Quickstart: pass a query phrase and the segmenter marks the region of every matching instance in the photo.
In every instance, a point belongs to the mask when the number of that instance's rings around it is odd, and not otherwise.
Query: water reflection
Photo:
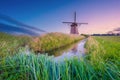
[[[77,48],[78,43],[79,43],[81,42],[76,42],[76,43],[65,46],[51,51],[50,51],[46,53],[50,53],[47,55],[51,55],[49,56],[54,55],[55,57],[60,56],[64,53],[66,53],[73,49],[74,47],[74,51],[76,47]]]
[[[66,51],[61,54],[63,55],[57,56],[55,57],[55,61],[61,61],[62,60],[63,61],[65,59],[70,59],[72,57],[76,56],[77,57],[81,57],[85,54],[85,50],[84,46],[86,42],[86,39],[82,40],[82,41],[78,43],[73,46],[72,45],[72,49],[71,47],[66,53]]]
[[[76,54],[77,52],[77,46],[79,45],[75,45],[71,50],[73,54]]]

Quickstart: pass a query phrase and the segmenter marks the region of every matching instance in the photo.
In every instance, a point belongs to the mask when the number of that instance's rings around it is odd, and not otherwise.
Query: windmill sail
[[[78,24],[79,26],[83,24],[89,24],[87,23],[80,23],[76,22],[76,12],[74,12],[74,21],[72,22],[62,22],[64,23],[71,24],[71,27],[70,34],[79,34],[78,28]]]
[[[76,24],[76,12],[74,12],[74,21]]]

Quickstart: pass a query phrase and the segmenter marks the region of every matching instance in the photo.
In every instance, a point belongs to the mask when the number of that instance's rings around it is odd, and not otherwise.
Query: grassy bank
[[[91,54],[90,58],[93,59],[96,59],[94,61],[98,60],[98,61],[102,59],[104,61],[110,61],[115,63],[117,60],[117,62],[120,61],[120,57],[119,59],[120,55],[120,37],[114,36],[110,37],[106,36],[102,37],[90,37],[87,42],[86,47],[88,51],[89,54]],[[94,60],[90,60],[92,61]]]
[[[66,61],[65,63],[59,64],[61,63],[56,63],[54,62],[52,57],[50,57],[43,55],[36,55],[32,54],[28,56],[29,55],[22,54],[18,54],[12,57],[9,57],[4,60],[1,61],[0,66],[0,80],[8,79],[9,80],[75,80],[86,79],[86,80],[90,78],[92,76],[92,72],[89,69],[91,68],[88,68],[86,63],[81,62],[77,59]],[[89,75],[87,74],[90,73]]]
[[[40,54],[36,55],[32,53],[30,55],[26,55],[24,52],[20,52],[13,56],[10,56],[0,60],[0,80],[119,80],[120,78],[120,70],[119,65],[120,67],[119,50],[119,46],[116,44],[112,44],[115,43],[120,43],[118,42],[119,38],[117,37],[109,38],[110,37],[89,37],[87,43],[86,42],[87,53],[86,57],[79,59],[75,57],[73,59],[67,60],[63,63],[57,62],[57,64],[54,60],[54,58],[49,56]],[[112,52],[110,54],[106,52],[109,50]],[[114,50],[114,46],[116,50],[118,51]],[[111,39],[115,39],[116,38],[116,40],[113,40]],[[112,46],[109,45],[114,45]],[[106,47],[108,48],[105,48]],[[113,50],[115,51],[112,51]]]
[[[68,60],[67,60],[63,63],[56,63],[54,60],[54,58],[46,55],[37,55],[33,54],[27,55],[26,54],[22,52],[22,54],[17,54],[11,57],[7,57],[6,59],[0,60],[0,80],[119,80],[119,67],[114,64],[115,63],[110,62],[106,63],[102,62],[100,62],[99,68],[91,63],[89,60],[80,58],[82,59],[75,58]]]
[[[77,35],[75,36],[76,35],[71,35],[60,33],[49,33],[44,35],[43,35],[39,37],[34,38],[34,39],[31,43],[31,47],[34,51],[39,52],[45,52],[53,50],[61,47],[66,46],[68,45],[76,42],[79,41],[85,37]]]
[[[67,45],[75,42],[80,40],[84,38],[83,36],[76,36],[70,35],[59,33],[50,33],[42,35],[39,37],[22,36],[16,36],[3,33],[0,33],[0,58],[15,54],[15,53],[19,51],[19,49],[24,48],[27,44],[29,47],[29,48],[35,52],[39,52],[43,53],[47,51],[53,50]]]
[[[15,36],[4,33],[0,33],[0,58],[5,57],[11,55],[12,55],[18,51],[19,49],[20,48],[26,46],[24,45],[29,43],[31,38],[27,36]]]
[[[89,60],[91,65],[97,70],[98,70],[100,71],[95,74],[97,74],[101,77],[99,78],[102,78],[105,80],[104,78],[107,78],[105,77],[106,75],[109,76],[109,77],[110,78],[106,80],[118,80],[120,79],[120,66],[119,68],[120,64],[120,37],[114,37],[116,36],[111,37],[105,36],[103,37],[89,37],[87,42],[86,45],[88,55],[87,58]]]

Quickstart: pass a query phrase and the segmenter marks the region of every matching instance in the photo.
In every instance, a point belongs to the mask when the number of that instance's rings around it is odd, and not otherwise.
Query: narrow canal
[[[61,51],[60,55],[55,56],[54,60],[55,58],[55,62],[56,61],[67,59],[69,59],[75,56],[77,57],[81,57],[85,55],[85,50],[84,46],[87,40],[88,39],[83,39],[83,40],[77,43],[70,46],[69,48],[62,50]]]
[[[81,57],[85,55],[85,50],[84,46],[87,40],[88,39],[84,39],[76,43],[63,47],[55,50],[47,53],[48,54],[50,55],[48,56],[54,56],[54,60],[57,61],[62,60],[63,61],[65,59],[69,59],[75,56],[77,57]],[[26,54],[28,54],[29,56],[30,52],[29,48],[27,45],[26,48]]]

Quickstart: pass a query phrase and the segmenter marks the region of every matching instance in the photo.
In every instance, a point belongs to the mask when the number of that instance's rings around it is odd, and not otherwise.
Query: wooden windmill
[[[87,23],[80,23],[76,22],[76,12],[74,12],[74,22],[62,22],[65,23],[70,24],[71,27],[70,34],[79,34],[78,27],[79,26],[83,24],[89,24]]]

